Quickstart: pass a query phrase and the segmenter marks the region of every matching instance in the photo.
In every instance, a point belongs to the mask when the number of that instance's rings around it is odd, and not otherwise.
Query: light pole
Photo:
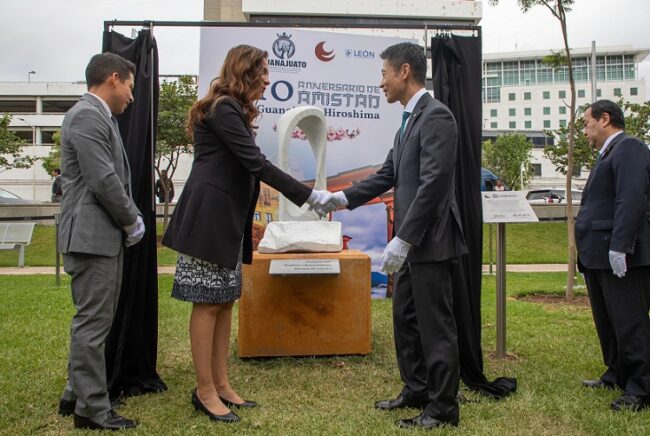
[[[22,121],[31,127],[32,131],[32,146],[34,147],[33,151],[35,155],[36,149],[35,150],[36,143],[36,130],[35,126],[25,119],[21,117],[16,118]],[[33,196],[33,200],[36,201],[36,197],[35,176],[36,178],[35,171],[35,167],[36,166],[32,165],[32,180]]]
[[[31,76],[32,74],[36,74],[36,72],[32,70],[28,72],[28,84],[31,83]]]

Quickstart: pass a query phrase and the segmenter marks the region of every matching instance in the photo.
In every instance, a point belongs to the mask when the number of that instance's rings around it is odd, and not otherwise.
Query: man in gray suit
[[[397,398],[376,402],[375,407],[381,410],[391,410],[408,407],[421,408],[424,412],[413,418],[396,421],[397,426],[429,429],[445,425],[457,425],[459,420],[457,397],[459,374],[457,335],[452,302],[452,273],[460,255],[467,253],[456,199],[455,186],[455,166],[458,138],[457,127],[453,115],[445,105],[431,97],[424,87],[427,67],[423,47],[410,43],[400,43],[387,48],[380,56],[384,59],[381,86],[389,103],[400,102],[404,107],[401,127],[395,135],[394,144],[380,170],[375,174],[345,190],[334,194],[328,210],[346,207],[353,209],[389,190],[394,188],[394,236],[382,253],[382,271],[396,273],[393,303],[394,332],[398,365],[404,386]]]
[[[86,69],[87,92],[67,113],[63,122],[61,134],[61,162],[63,189],[59,245],[64,256],[65,271],[71,276],[71,290],[76,313],[72,319],[68,368],[68,381],[59,405],[59,414],[64,415],[74,414],[75,428],[115,430],[135,427],[135,422],[120,416],[112,410],[108,394],[104,350],[105,341],[112,325],[121,287],[123,248],[139,242],[145,230],[142,218],[132,199],[130,188],[130,171],[115,115],[121,114],[133,100],[132,91],[134,84],[135,65],[117,55],[106,53],[93,56]]]

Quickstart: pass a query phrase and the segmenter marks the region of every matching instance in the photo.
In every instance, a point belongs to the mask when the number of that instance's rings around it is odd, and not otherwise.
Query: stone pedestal
[[[370,257],[359,251],[345,251],[338,253],[314,253],[262,254],[255,252],[252,265],[244,265],[242,297],[239,302],[238,348],[240,357],[325,355],[368,354],[371,350],[371,326]],[[276,259],[338,259],[340,263],[340,275],[290,275],[278,276],[269,274],[270,261]]]

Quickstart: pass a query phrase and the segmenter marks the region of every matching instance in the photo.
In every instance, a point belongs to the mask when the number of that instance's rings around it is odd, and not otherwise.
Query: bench
[[[35,223],[25,222],[27,223],[0,223],[0,250],[8,250],[19,249],[19,254],[18,267],[24,267],[25,247],[30,244]]]

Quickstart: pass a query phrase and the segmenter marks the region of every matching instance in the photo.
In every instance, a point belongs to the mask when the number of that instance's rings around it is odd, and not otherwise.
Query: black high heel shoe
[[[220,396],[219,395],[220,400],[229,408],[253,408],[258,406],[258,403],[254,401],[246,400],[245,399],[243,403],[234,403]]]
[[[196,410],[201,412],[205,414],[212,420],[225,423],[235,423],[241,420],[239,416],[233,412],[223,415],[217,415],[209,411],[203,404],[199,398],[197,394],[197,389],[195,388],[192,392],[192,403]]]

